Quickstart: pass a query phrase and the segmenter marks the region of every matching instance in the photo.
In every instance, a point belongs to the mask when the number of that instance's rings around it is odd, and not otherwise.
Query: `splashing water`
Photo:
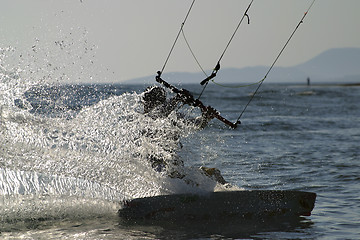
[[[158,172],[153,169],[148,156],[159,156],[169,163],[178,161],[179,146],[177,136],[187,137],[192,134],[195,126],[182,124],[177,114],[173,113],[166,118],[153,119],[143,114],[142,95],[137,93],[125,93],[119,96],[113,96],[76,111],[59,107],[62,113],[55,116],[37,111],[40,106],[25,96],[33,90],[39,98],[39,90],[50,85],[24,81],[22,77],[23,71],[14,69],[8,70],[1,64],[0,82],[1,86],[0,109],[0,188],[1,206],[0,215],[3,221],[11,221],[15,219],[60,217],[114,214],[119,207],[119,203],[125,199],[175,193],[213,191],[217,183],[197,170],[182,166],[172,166],[185,177],[171,179],[167,171]],[[57,100],[45,102],[46,106],[62,106]],[[54,85],[54,89],[62,87]]]

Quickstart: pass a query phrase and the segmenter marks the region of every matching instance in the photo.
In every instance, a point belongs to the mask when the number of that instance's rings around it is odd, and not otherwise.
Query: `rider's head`
[[[166,93],[164,89],[160,87],[155,87],[148,87],[144,92],[143,98],[144,102],[144,111],[145,113],[149,112],[156,107],[160,105],[165,103],[166,99]]]

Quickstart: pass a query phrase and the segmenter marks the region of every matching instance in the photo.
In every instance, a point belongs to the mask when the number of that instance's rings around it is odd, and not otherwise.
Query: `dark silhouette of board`
[[[129,220],[143,219],[164,220],[174,221],[179,220],[204,219],[212,220],[221,219],[232,217],[249,219],[255,217],[282,216],[289,217],[310,216],[315,204],[316,197],[316,193],[288,190],[245,190],[243,191],[235,191],[213,192],[205,194],[184,194],[164,195],[151,197],[141,198],[125,201],[123,206],[119,211],[119,215],[122,219]]]

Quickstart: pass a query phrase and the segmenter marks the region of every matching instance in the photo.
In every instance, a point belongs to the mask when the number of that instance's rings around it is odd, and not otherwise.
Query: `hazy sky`
[[[50,52],[61,45],[61,41],[68,45],[67,54],[72,55],[70,60],[65,57],[47,56],[58,65],[69,65],[72,61],[74,66],[84,68],[84,62],[90,60],[92,65],[85,66],[98,73],[91,81],[98,82],[118,82],[142,76],[155,75],[156,71],[161,69],[172,44],[188,9],[192,0],[83,0],[4,0],[0,0],[0,48],[13,46],[22,54],[32,51],[34,45]],[[243,68],[247,66],[270,65],[310,4],[312,0],[255,0],[248,13],[250,17],[250,24],[243,23],[225,55],[222,62],[222,68],[229,67]],[[303,62],[330,48],[351,47],[360,47],[360,0],[317,0],[288,47],[278,62],[276,66],[292,66]],[[184,28],[187,37],[202,66],[208,70],[214,67],[237,24],[251,0],[197,0]],[[186,71],[193,72],[200,71],[192,57],[181,37],[164,72],[177,71]],[[82,62],[73,61],[79,55],[83,56]]]

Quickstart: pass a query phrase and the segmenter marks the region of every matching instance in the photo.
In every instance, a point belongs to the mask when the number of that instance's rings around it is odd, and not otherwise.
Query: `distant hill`
[[[290,67],[274,67],[268,77],[267,82],[305,82],[308,77],[314,82],[360,82],[360,48],[338,48],[328,50],[309,60],[304,63]],[[269,69],[269,66],[253,66],[255,67],[235,68],[225,68],[220,70],[216,78],[221,80],[222,83],[243,83],[256,82],[261,80]],[[164,75],[165,79],[172,83],[194,83],[199,82],[204,78],[204,74],[200,72],[195,73],[181,72],[174,72]],[[154,83],[154,75],[140,78],[132,79],[123,83],[132,84],[146,83],[150,84]]]
[[[346,78],[350,78],[356,76],[360,76],[360,48],[339,48],[337,49],[331,49],[322,53],[310,60],[302,64],[296,66],[296,68],[314,78],[324,80],[334,80]]]

